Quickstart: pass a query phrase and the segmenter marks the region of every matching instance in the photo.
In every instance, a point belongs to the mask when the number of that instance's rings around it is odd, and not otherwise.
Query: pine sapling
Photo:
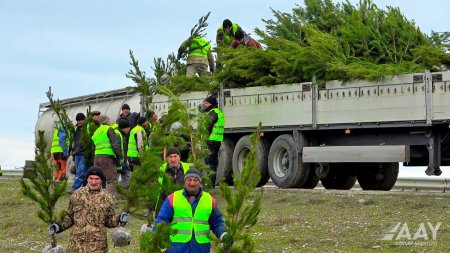
[[[48,97],[51,107],[54,111],[58,118],[59,122],[64,129],[67,134],[67,139],[69,140],[68,147],[70,147],[72,138],[74,136],[75,132],[75,128],[72,122],[69,118],[65,109],[61,102],[60,103],[59,99],[55,100],[53,99],[53,95],[51,91],[51,87],[48,88],[50,89],[46,92],[46,96]]]
[[[251,237],[250,229],[258,222],[258,216],[261,210],[261,202],[263,194],[263,189],[256,193],[254,190],[259,182],[261,176],[258,167],[259,163],[256,152],[260,134],[259,130],[261,123],[256,133],[251,134],[251,144],[250,151],[246,157],[244,162],[244,166],[240,177],[234,177],[234,189],[230,188],[227,184],[221,183],[219,187],[222,196],[226,202],[226,211],[225,220],[228,236],[227,241],[219,242],[217,240],[216,252],[221,253],[241,253],[254,252],[254,243]],[[229,247],[231,243],[233,247]]]
[[[47,224],[51,224],[62,220],[66,213],[64,211],[57,213],[55,207],[57,202],[65,193],[67,181],[63,180],[57,183],[53,182],[53,173],[54,169],[53,166],[49,166],[49,161],[50,157],[48,152],[45,151],[47,145],[44,139],[44,131],[38,131],[39,138],[36,144],[35,153],[35,161],[32,162],[34,170],[33,176],[29,178],[29,181],[21,178],[21,191],[23,195],[29,198],[36,203],[37,203],[40,209],[37,210],[37,217],[45,223]],[[57,244],[55,236],[52,233],[51,238],[51,247],[55,248]]]
[[[168,129],[173,123],[177,122],[181,124],[181,127],[172,132],[167,134],[167,138],[165,142],[165,146],[177,146],[183,149],[187,144],[190,149],[188,163],[193,167],[201,171],[205,175],[203,183],[205,188],[206,189],[210,188],[213,182],[210,181],[211,170],[205,163],[205,158],[210,154],[206,145],[209,135],[206,130],[207,123],[210,119],[208,115],[188,108],[187,103],[182,102],[169,88],[160,86],[162,87],[158,87],[158,91],[162,94],[166,95],[169,99],[170,105],[164,123]],[[171,143],[170,139],[175,140],[175,142]]]

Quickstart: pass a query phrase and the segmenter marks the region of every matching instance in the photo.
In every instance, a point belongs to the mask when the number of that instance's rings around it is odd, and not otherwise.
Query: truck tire
[[[382,164],[368,164],[369,168],[359,172],[357,175],[357,177],[359,184],[363,190],[373,190],[388,191],[392,189],[397,179],[399,171],[399,163],[384,163]]]
[[[325,189],[346,190],[350,190],[355,184],[357,179],[356,175],[354,175],[348,174],[347,169],[345,165],[335,164],[329,164],[330,168],[328,175],[325,177],[320,179],[320,180],[322,184]]]
[[[244,166],[244,161],[250,150],[251,144],[250,136],[247,135],[240,138],[236,145],[234,149],[232,161],[234,175],[240,176]],[[268,164],[267,160],[269,147],[268,141],[264,139],[260,139],[257,146],[256,154],[259,161],[259,169],[261,177],[257,185],[258,187],[263,186],[267,183],[270,177],[269,176],[267,165]]]
[[[222,178],[227,184],[232,185],[233,183],[233,178],[232,176],[233,172],[232,161],[234,146],[234,144],[232,140],[228,138],[224,138],[223,142],[221,144],[219,151],[219,162],[217,168],[216,176],[216,180],[215,184],[217,185],[221,182]]]
[[[306,182],[308,175],[308,171],[299,160],[299,155],[296,144],[292,135],[284,134],[275,139],[270,148],[268,160],[268,166],[270,177],[275,185],[280,188],[289,188],[297,186],[300,187]]]
[[[316,174],[315,172],[315,168],[313,166],[309,165],[310,166],[308,176],[305,182],[300,188],[309,189],[314,189],[318,184],[320,179],[319,178]]]

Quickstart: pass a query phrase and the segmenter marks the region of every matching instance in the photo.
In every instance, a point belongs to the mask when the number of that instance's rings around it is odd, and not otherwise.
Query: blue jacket
[[[58,134],[59,142],[60,145],[63,150],[64,156],[68,157],[68,149],[66,141],[67,139],[67,134],[64,128],[60,126]]]
[[[202,244],[196,243],[195,235],[193,235],[191,241],[187,243],[171,243],[172,247],[168,249],[168,253],[209,253],[211,248],[211,243]],[[217,201],[213,197],[213,209],[211,215],[209,219],[209,223],[211,231],[219,238],[226,230],[225,223],[223,219],[222,214],[218,208]],[[174,212],[173,205],[173,193],[170,196],[166,198],[162,205],[157,217],[155,223],[164,222],[170,224],[172,220]],[[200,188],[200,192],[198,196],[192,204],[192,209],[193,213],[194,213],[201,195],[204,189]],[[187,198],[187,193],[185,188],[182,194]]]

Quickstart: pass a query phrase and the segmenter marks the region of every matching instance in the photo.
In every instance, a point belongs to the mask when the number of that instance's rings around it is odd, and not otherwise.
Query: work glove
[[[233,247],[234,240],[232,236],[226,232],[224,232],[221,236],[220,238],[223,244],[225,249],[231,249],[232,245]]]
[[[130,217],[129,213],[123,212],[119,215],[119,222],[123,224],[124,225],[129,221]]]
[[[148,231],[152,231],[154,226],[152,223],[149,227],[148,224],[143,224],[145,225],[142,225],[140,230],[141,234],[143,234]]]
[[[55,235],[54,234],[59,232],[60,230],[59,225],[55,223],[54,223],[50,225],[49,225],[48,229],[48,233],[51,235]]]

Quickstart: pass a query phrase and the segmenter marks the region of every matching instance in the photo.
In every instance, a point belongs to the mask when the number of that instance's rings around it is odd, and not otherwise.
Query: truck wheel
[[[316,170],[312,168],[314,167],[310,165],[307,166],[310,166],[309,170],[308,177],[305,182],[300,188],[309,189],[313,189],[317,186],[320,179],[319,178],[316,174],[315,171]]]
[[[228,138],[224,138],[223,142],[221,144],[219,151],[219,161],[216,174],[216,180],[215,184],[217,185],[221,182],[222,178],[227,184],[231,185],[233,184],[233,180],[232,176],[233,172],[232,165],[232,159],[234,147],[234,144],[232,140]]]
[[[299,155],[296,144],[294,140],[292,135],[286,134],[281,135],[275,139],[270,148],[268,160],[268,167],[270,176],[275,185],[280,188],[288,188],[298,186],[302,186],[305,182],[308,176],[308,170],[306,170],[303,163],[299,162]]]
[[[375,190],[388,191],[392,189],[397,179],[399,171],[399,163],[384,163],[382,164],[368,164],[369,168],[361,171],[357,175],[357,177],[359,184],[363,190]]]
[[[245,159],[250,151],[251,143],[250,137],[251,136],[247,135],[240,138],[236,145],[234,149],[232,161],[234,175],[240,175],[244,167],[244,163]],[[257,158],[259,162],[259,169],[261,177],[257,185],[258,187],[266,184],[270,178],[267,167],[267,161],[269,146],[268,142],[264,139],[260,139],[259,143],[258,143],[256,152]]]
[[[342,165],[334,164],[329,164],[330,168],[328,175],[325,177],[320,179],[320,180],[322,184],[325,189],[348,190],[352,188],[355,185],[357,178],[355,175],[349,175],[346,171],[346,167]]]

